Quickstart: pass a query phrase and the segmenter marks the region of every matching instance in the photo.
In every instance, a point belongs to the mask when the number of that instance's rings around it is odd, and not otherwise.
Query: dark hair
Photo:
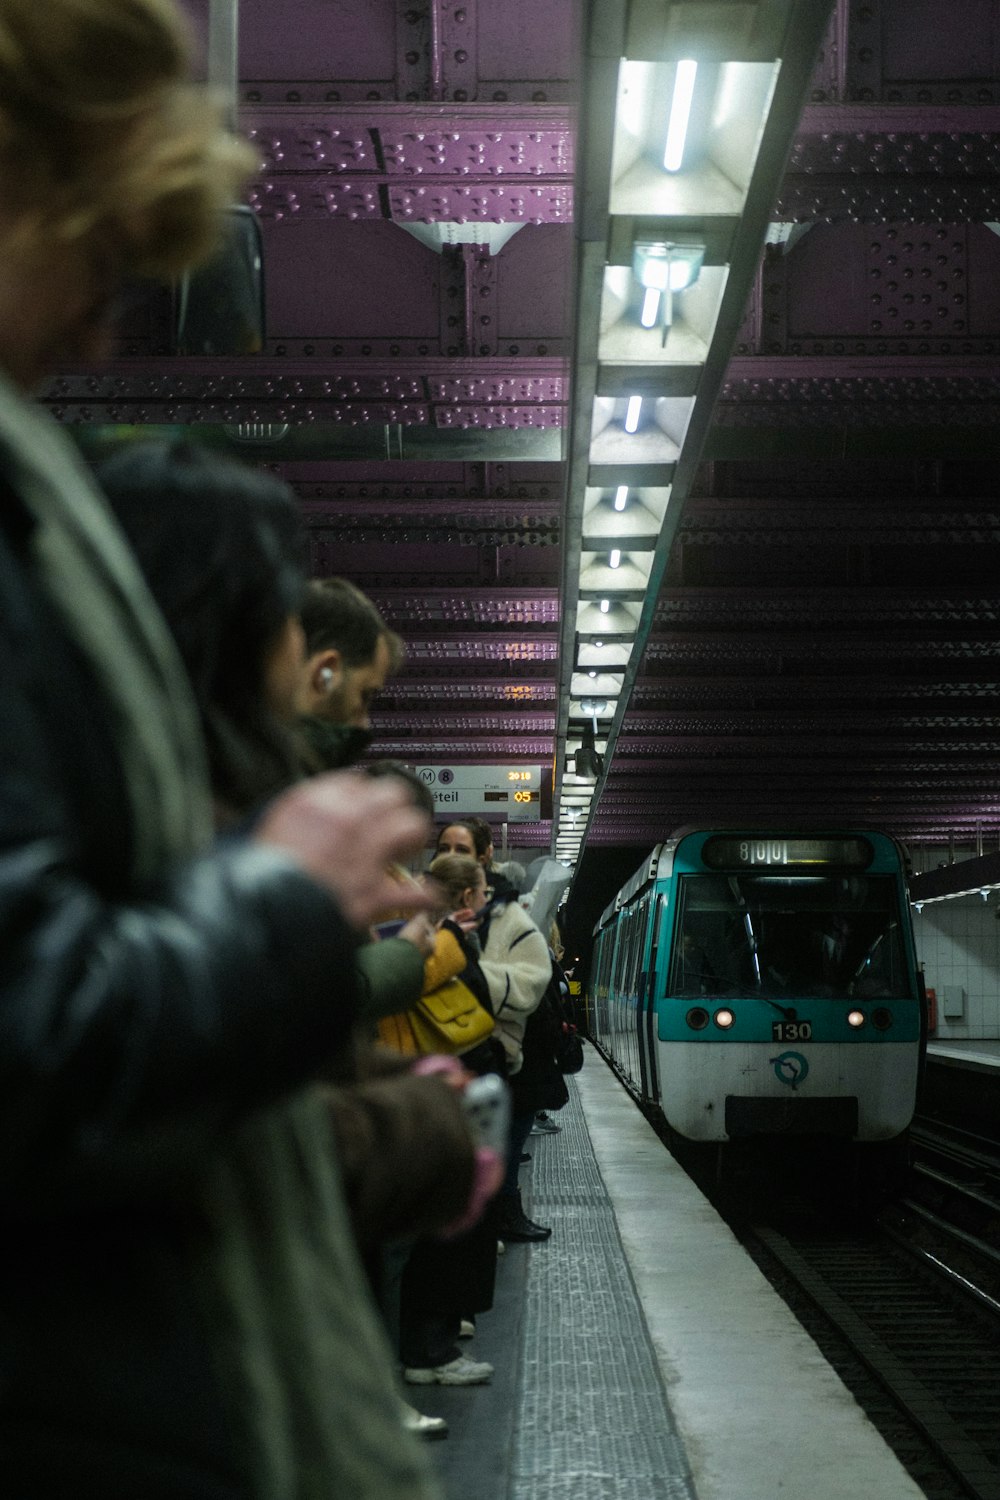
[[[361,764],[361,769],[371,776],[377,777],[394,776],[405,783],[411,792],[414,804],[433,818],[435,811],[435,804],[433,794],[415,771],[401,762],[391,759],[382,759]]]
[[[491,826],[483,819],[475,816],[450,819],[439,832],[438,839],[445,828],[453,826],[465,827],[470,833],[477,858],[481,858],[486,855],[493,843]]]
[[[97,468],[97,476],[135,553],[151,591],[172,632],[189,675],[202,720],[213,792],[227,808],[241,813],[297,778],[297,762],[291,731],[279,721],[265,700],[264,670],[267,656],[289,616],[299,612],[304,584],[304,536],[292,493],[283,482],[191,443],[145,442],[127,445]]]
[[[374,604],[364,593],[344,578],[311,579],[306,587],[301,611],[307,652],[311,656],[320,650],[335,649],[340,652],[346,665],[352,667],[367,665],[374,657],[380,638],[385,638],[389,649],[392,671],[397,671],[404,657],[403,643],[398,635],[390,629]]]

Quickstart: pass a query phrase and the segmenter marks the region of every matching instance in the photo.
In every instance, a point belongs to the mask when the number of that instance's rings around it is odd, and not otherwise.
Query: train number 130
[[[813,1030],[811,1022],[805,1020],[801,1021],[790,1021],[776,1022],[772,1024],[772,1040],[776,1042],[805,1042],[812,1038]]]

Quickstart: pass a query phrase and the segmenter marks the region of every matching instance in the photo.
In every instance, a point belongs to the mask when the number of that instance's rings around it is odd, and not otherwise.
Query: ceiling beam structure
[[[299,499],[315,573],[348,575],[371,595],[407,644],[407,661],[375,709],[376,751],[434,767],[555,767],[558,815],[516,826],[516,842],[577,862],[577,885],[638,859],[682,822],[747,816],[874,825],[925,846],[970,847],[996,824],[1000,729],[993,712],[1000,656],[1000,0],[954,0],[949,13],[908,0],[838,0],[829,13],[776,0],[609,0],[591,7],[585,48],[576,0],[280,0],[240,0],[237,46],[225,39],[240,123],[260,152],[250,192],[262,238],[267,320],[256,353],[181,353],[171,288],[130,310],[109,370],[64,370],[41,395],[90,455],[144,435],[187,436],[285,477]],[[664,166],[678,64],[696,62],[690,159]],[[574,782],[575,755],[589,729],[605,771]],[[182,0],[204,42],[217,0]],[[636,433],[625,432],[629,395],[644,398]]]

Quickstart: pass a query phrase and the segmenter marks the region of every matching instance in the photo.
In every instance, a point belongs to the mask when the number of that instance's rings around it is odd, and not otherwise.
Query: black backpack
[[[584,1058],[583,1045],[576,1026],[572,1021],[566,1002],[568,983],[558,962],[553,956],[551,960],[552,974],[538,1010],[544,1014],[547,1033],[552,1047],[554,1059],[561,1073],[573,1075],[582,1069]]]

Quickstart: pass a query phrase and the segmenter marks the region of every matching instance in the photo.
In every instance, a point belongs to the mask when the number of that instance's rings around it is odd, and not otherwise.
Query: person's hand
[[[257,825],[254,836],[256,841],[284,850],[336,898],[346,920],[362,933],[387,909],[406,914],[419,912],[429,906],[429,896],[418,882],[400,884],[390,873],[390,865],[420,854],[428,838],[432,820],[413,805],[408,789],[394,777],[372,778],[353,770],[324,774],[299,783],[274,800]]]
[[[472,932],[480,925],[481,915],[470,908],[465,907],[449,914],[448,920],[460,928],[461,932],[468,933]]]
[[[429,957],[434,950],[437,929],[431,917],[425,913],[420,913],[402,927],[397,936],[409,942],[418,949],[422,957]]]
[[[441,1054],[431,1054],[422,1057],[413,1065],[411,1071],[417,1076],[437,1076],[455,1092],[462,1093],[475,1075],[467,1071],[456,1056]]]

